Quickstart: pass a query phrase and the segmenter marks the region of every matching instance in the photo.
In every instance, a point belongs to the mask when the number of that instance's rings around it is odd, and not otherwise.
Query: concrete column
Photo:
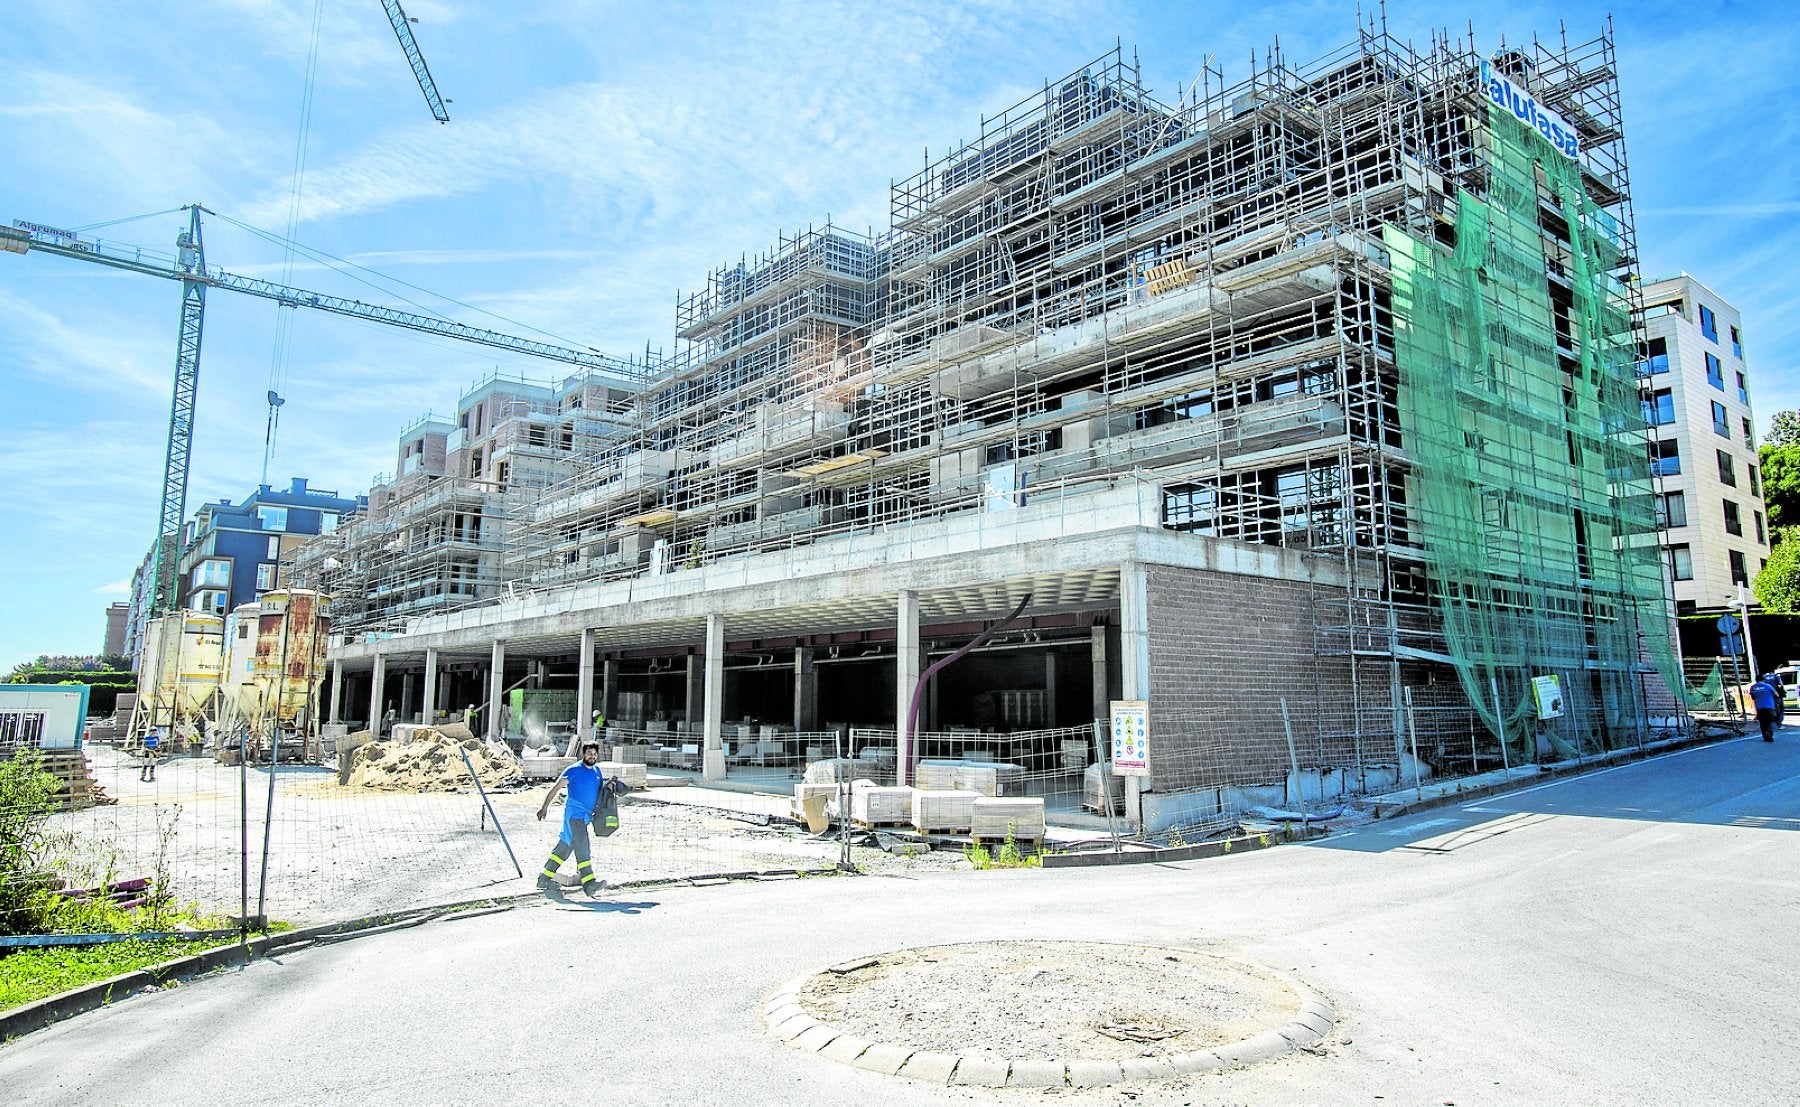
[[[607,658],[601,666],[601,677],[602,681],[600,703],[600,711],[607,720],[613,720],[617,712],[617,699],[619,688],[619,663],[617,659]]]
[[[1092,719],[1110,721],[1110,698],[1108,692],[1107,627],[1103,624],[1092,627],[1090,631],[1092,684]]]
[[[903,786],[909,783],[911,776],[911,762],[917,757],[917,751],[909,748],[908,719],[913,695],[921,673],[920,618],[917,593],[911,590],[899,590],[897,600],[896,700],[897,783]]]
[[[505,663],[506,653],[504,641],[497,640],[492,644],[490,667],[486,733],[489,738],[498,739],[504,737],[501,722],[505,685]]]
[[[1044,654],[1045,668],[1045,706],[1046,712],[1044,725],[1050,728],[1056,728],[1059,724],[1057,709],[1058,685],[1058,655],[1053,649],[1046,649]]]
[[[595,632],[593,628],[583,628],[580,637],[577,684],[577,715],[573,741],[578,745],[591,739],[598,740],[592,726],[594,695]]]
[[[817,674],[812,646],[798,646],[794,652],[794,695],[793,724],[796,731],[805,732],[815,732],[818,728],[818,693]]]
[[[331,692],[331,698],[328,722],[334,724],[339,723],[342,718],[342,705],[344,681],[343,662],[335,659],[332,663]]]
[[[707,615],[704,666],[704,774],[706,779],[721,779],[726,775],[722,741],[724,695],[724,615],[715,613]]]
[[[368,729],[378,737],[383,711],[383,697],[385,681],[386,657],[378,652],[374,658],[371,678],[370,701]]]
[[[544,688],[546,684],[547,672],[547,662],[541,660],[533,662],[533,674],[535,678],[533,687],[539,689]]]
[[[1147,573],[1140,563],[1128,562],[1121,567],[1121,643],[1122,699],[1150,701],[1150,657],[1148,623],[1148,596]],[[1125,779],[1126,818],[1142,826],[1141,793],[1152,784],[1151,778],[1129,777]],[[1150,736],[1150,765],[1154,774],[1158,737],[1153,726]]]
[[[412,716],[412,707],[415,688],[415,675],[410,670],[402,673],[402,689],[398,705],[398,719],[402,721],[410,720]]]
[[[436,720],[439,699],[438,688],[439,650],[435,647],[427,647],[425,652],[421,712],[421,717],[424,724],[433,725]]]

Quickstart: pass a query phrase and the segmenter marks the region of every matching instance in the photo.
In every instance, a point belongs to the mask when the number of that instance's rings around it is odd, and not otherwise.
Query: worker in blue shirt
[[[140,782],[154,782],[156,766],[161,742],[160,728],[152,727],[143,737],[143,762],[140,768]]]
[[[588,741],[581,748],[581,763],[571,765],[560,774],[545,798],[538,813],[539,821],[544,820],[558,794],[567,789],[562,830],[558,842],[553,848],[538,882],[539,886],[547,889],[555,886],[557,868],[573,852],[577,862],[576,871],[584,890],[591,896],[606,886],[604,881],[595,880],[591,866],[588,824],[598,803],[604,779],[598,767],[599,745]]]
[[[1769,675],[1764,674],[1751,686],[1750,691],[1756,713],[1757,720],[1765,741],[1772,742],[1777,719],[1777,707],[1779,697]]]

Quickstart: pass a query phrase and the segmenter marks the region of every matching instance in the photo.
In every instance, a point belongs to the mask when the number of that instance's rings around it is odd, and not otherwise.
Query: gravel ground
[[[332,768],[284,765],[275,776],[265,908],[269,916],[301,923],[336,921],[402,908],[529,891],[558,830],[559,805],[543,823],[535,818],[547,784],[492,792],[488,795],[525,876],[518,878],[476,792],[409,794],[340,786]],[[246,769],[240,817],[239,769],[204,758],[168,758],[159,765],[155,783],[139,782],[140,761],[109,746],[88,749],[95,779],[116,803],[54,816],[51,829],[64,833],[61,868],[78,884],[94,884],[110,871],[117,879],[166,873],[175,898],[212,912],[235,915],[240,909],[240,854],[247,851],[249,910],[256,913],[270,775],[266,765]],[[839,842],[755,814],[657,801],[654,788],[625,798],[619,833],[594,843],[595,873],[614,884],[735,872],[827,868],[839,860]],[[871,872],[968,867],[958,853],[935,853],[909,859],[855,846],[851,862]]]
[[[873,1041],[950,1054],[981,1052],[1010,1058],[1119,1060],[1179,1053],[1239,1041],[1287,1022],[1298,1010],[1299,998],[1283,980],[1250,966],[1186,950],[1081,942],[1000,942],[929,947],[882,955],[874,965],[818,975],[800,993],[800,1003],[810,1016],[838,1030]]]

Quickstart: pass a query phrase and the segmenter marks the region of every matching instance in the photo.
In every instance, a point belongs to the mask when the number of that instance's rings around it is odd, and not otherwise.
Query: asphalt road
[[[1036,1102],[1042,1093],[934,1088],[859,1071],[773,1041],[758,1021],[764,995],[794,975],[858,955],[929,942],[1032,937],[1154,942],[1236,956],[1291,972],[1334,1001],[1340,1021],[1321,1052],[1169,1083],[1056,1094],[1059,1101],[1119,1103],[1622,1104],[1795,1103],[1800,1095],[1800,727],[1774,745],[1741,739],[1363,828],[1325,841],[1198,862],[1101,869],[839,878],[680,889],[592,904],[552,903],[309,949],[109,1007],[0,1047],[0,1100],[29,1103],[539,1102],[568,1098],[630,1103]]]

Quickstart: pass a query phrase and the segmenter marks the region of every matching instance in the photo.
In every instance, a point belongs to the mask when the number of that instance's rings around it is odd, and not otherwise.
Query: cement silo
[[[223,620],[220,616],[194,611],[172,612],[147,623],[138,681],[140,732],[144,725],[170,726],[208,716],[220,688],[223,663]]]
[[[325,657],[330,625],[330,597],[312,590],[292,589],[268,592],[261,597],[252,662],[261,701],[253,711],[247,704],[244,713],[255,719],[273,715],[283,729],[316,731],[319,686],[326,673]]]

